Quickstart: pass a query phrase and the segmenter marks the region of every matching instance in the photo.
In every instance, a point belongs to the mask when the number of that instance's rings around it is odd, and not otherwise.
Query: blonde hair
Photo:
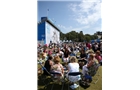
[[[95,54],[90,54],[89,57],[91,57],[93,59],[95,56]]]
[[[87,53],[92,54],[95,52],[93,50],[88,50],[90,51]]]
[[[54,59],[54,63],[58,64],[60,61],[60,57],[59,56],[55,56]]]
[[[77,60],[75,56],[71,56],[70,61],[71,63],[76,62],[77,62]]]

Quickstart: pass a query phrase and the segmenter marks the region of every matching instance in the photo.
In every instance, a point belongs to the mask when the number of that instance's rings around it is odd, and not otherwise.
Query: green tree
[[[80,31],[79,33],[75,31],[70,31],[72,32],[69,32],[65,34],[61,32],[60,33],[60,39],[62,40],[66,40],[64,39],[69,40],[71,40],[77,42],[89,41],[88,42],[91,40],[98,39],[97,33],[98,34],[102,34],[102,32],[97,32],[92,35],[89,34],[85,34],[84,36],[83,31]]]
[[[95,33],[93,36],[94,39],[98,39],[98,37]]]
[[[80,31],[79,36],[79,42],[83,42],[84,40],[84,38],[83,31]]]
[[[90,40],[90,36],[85,36],[85,40],[88,42],[90,42],[91,38]]]

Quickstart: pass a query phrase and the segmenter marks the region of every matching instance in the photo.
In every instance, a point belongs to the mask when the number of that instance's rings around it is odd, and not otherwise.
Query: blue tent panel
[[[97,39],[97,42],[100,43],[100,39]]]
[[[91,43],[94,43],[96,41],[92,40],[91,39]]]

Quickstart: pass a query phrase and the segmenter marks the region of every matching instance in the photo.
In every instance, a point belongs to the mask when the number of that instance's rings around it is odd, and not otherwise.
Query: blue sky
[[[79,1],[38,1],[38,22],[40,21],[41,17],[43,17],[47,16],[52,20],[53,20],[55,25],[64,33],[65,33],[72,31],[76,31],[78,32],[83,31],[84,34],[93,34],[97,31],[102,31],[101,28],[101,2],[98,1],[100,0],[83,0]],[[49,8],[49,12],[48,10]]]

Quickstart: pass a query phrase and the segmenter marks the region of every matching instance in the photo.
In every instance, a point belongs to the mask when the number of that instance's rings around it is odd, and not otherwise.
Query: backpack
[[[80,81],[80,86],[84,88],[86,88],[90,87],[90,83],[92,82],[92,77],[90,75],[86,74],[85,77],[84,75]]]

